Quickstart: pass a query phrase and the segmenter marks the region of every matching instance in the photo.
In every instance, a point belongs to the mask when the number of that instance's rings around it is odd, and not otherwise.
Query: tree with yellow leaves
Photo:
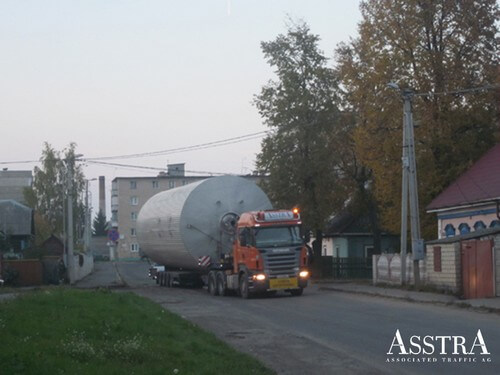
[[[348,107],[356,114],[356,124],[353,136],[357,158],[372,171],[376,197],[382,217],[382,226],[394,232],[399,232],[400,220],[402,123],[402,98],[386,85],[395,81],[400,87],[430,94],[415,99],[413,104],[420,202],[422,211],[431,200],[455,179],[495,142],[497,127],[497,92],[488,89],[498,81],[498,48],[496,19],[500,16],[496,0],[366,0],[361,3],[362,20],[359,26],[359,35],[348,43],[341,44],[336,51],[338,71]],[[435,225],[430,215],[422,215],[422,233],[427,240],[435,237]],[[458,89],[484,86],[485,90],[462,95],[446,94]]]

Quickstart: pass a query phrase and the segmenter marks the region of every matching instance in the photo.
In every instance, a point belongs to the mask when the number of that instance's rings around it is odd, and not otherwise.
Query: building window
[[[175,187],[175,181],[171,180],[169,182],[169,187],[170,189]]]
[[[132,221],[136,221],[137,219],[137,213],[135,212],[131,212],[131,219]]]
[[[136,230],[135,228],[131,228],[130,232],[132,237],[136,237]]]
[[[486,226],[483,221],[478,221],[474,224],[474,228],[477,232],[477,230],[485,229],[486,227]]]
[[[490,228],[493,227],[499,227],[500,225],[500,220],[493,220],[490,224]]]
[[[455,227],[451,224],[447,224],[445,227],[445,233],[446,237],[451,237],[455,236],[456,232],[456,231]]]
[[[157,189],[159,188],[159,184],[157,180],[153,180],[152,183],[152,185],[153,189]]]
[[[116,211],[112,211],[112,214],[111,221],[116,222],[117,220],[117,216],[118,212]]]
[[[134,206],[138,205],[138,197],[136,196],[132,196],[130,199],[130,203],[133,207]]]
[[[139,245],[136,243],[132,243],[130,246],[131,251],[134,252],[138,252],[139,250]]]
[[[465,234],[470,233],[470,229],[469,225],[465,223],[461,223],[458,228],[460,233],[461,234]]]
[[[131,190],[135,190],[137,187],[137,182],[135,181],[130,181],[130,188]]]

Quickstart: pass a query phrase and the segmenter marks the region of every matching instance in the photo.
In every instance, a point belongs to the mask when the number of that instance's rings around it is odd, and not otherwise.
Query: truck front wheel
[[[248,280],[248,276],[246,272],[244,272],[240,277],[239,282],[239,286],[240,296],[245,299],[247,299],[250,297]]]

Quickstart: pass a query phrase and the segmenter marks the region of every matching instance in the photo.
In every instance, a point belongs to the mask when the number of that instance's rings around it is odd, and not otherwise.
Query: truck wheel
[[[303,293],[303,288],[298,288],[300,289],[294,289],[290,290],[291,295],[294,296],[301,296]]]
[[[159,285],[161,286],[165,286],[165,272],[162,272],[158,275],[159,279]]]
[[[239,286],[240,296],[245,299],[247,299],[250,297],[248,281],[248,276],[246,272],[244,272],[240,277],[239,282]]]
[[[210,271],[208,275],[208,292],[213,296],[219,295],[218,294],[218,293],[216,285],[216,276],[214,272],[212,271]]]
[[[216,279],[216,283],[217,291],[218,295],[222,296],[226,296],[227,294],[227,290],[225,278],[223,273],[221,272],[217,272]]]
[[[166,281],[165,283],[168,288],[171,288],[173,285],[173,278],[171,274],[170,273],[166,273]]]

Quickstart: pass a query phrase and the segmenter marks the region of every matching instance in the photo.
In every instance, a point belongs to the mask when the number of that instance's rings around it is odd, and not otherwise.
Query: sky
[[[44,141],[60,151],[75,141],[78,153],[88,158],[149,152],[191,146],[261,132],[267,129],[252,102],[253,98],[268,81],[274,78],[273,70],[265,60],[260,47],[261,41],[269,41],[286,32],[289,20],[306,22],[313,33],[321,36],[320,48],[328,58],[333,58],[336,45],[355,37],[360,16],[359,0],[72,0],[1,0],[0,5],[0,156],[1,168],[12,170],[31,170],[37,163],[17,164],[9,162],[39,160]],[[110,162],[163,168],[169,163],[185,163],[188,171],[246,174],[253,170],[261,138],[215,148],[146,158],[114,160]],[[88,163],[83,166],[86,178],[93,179],[101,175],[106,177],[108,216],[109,214],[111,179],[124,176],[155,176],[157,171],[103,166]],[[94,213],[98,208],[98,181],[90,181]]]

